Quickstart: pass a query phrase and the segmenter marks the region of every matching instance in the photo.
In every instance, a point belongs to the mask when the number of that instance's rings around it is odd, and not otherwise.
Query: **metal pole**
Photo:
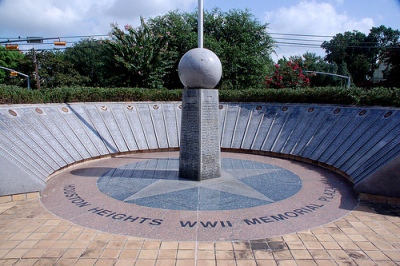
[[[199,0],[198,3],[198,48],[203,48],[203,0]]]
[[[30,90],[30,79],[29,75],[25,74],[9,68],[0,66],[0,70],[1,69],[7,70],[11,72],[15,72],[20,75],[26,77],[27,79],[28,90]]]
[[[351,77],[349,76],[340,75],[332,73],[323,72],[313,71],[302,71],[306,73],[311,73],[327,75],[343,78],[346,78],[347,80],[347,88],[350,88],[351,82]]]
[[[35,48],[33,46],[32,51],[33,55],[33,59],[35,70],[35,76],[37,89],[40,90],[40,85],[39,74],[37,61],[36,56]]]

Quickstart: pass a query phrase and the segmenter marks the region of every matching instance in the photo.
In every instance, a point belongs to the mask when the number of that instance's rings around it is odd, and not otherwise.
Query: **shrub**
[[[349,89],[338,87],[321,87],[317,88],[299,88],[295,90],[286,88],[278,89],[253,89],[231,90],[219,90],[219,96],[220,102],[270,102],[293,103],[332,104],[367,106],[387,106],[400,107],[400,88],[376,88],[368,90],[354,87]],[[0,104],[20,104],[53,103],[88,102],[119,102],[152,101],[182,101],[182,89],[169,90],[165,89],[121,88],[114,88],[66,87],[48,90],[27,90],[16,86],[0,85]]]
[[[268,88],[301,88],[310,87],[310,80],[308,76],[304,74],[301,68],[298,63],[290,62],[292,61],[281,60],[281,63],[275,65],[275,71],[273,75],[265,77],[265,83]]]

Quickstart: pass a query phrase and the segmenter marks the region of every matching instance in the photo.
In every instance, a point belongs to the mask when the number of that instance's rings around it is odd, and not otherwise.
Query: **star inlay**
[[[232,159],[222,159],[222,177],[200,181],[195,181],[178,177],[179,160],[174,158],[157,159],[130,164],[110,171],[98,179],[98,188],[108,195],[122,201],[151,207],[194,210],[214,210],[233,209],[237,207],[250,207],[274,203],[276,200],[270,197],[269,187],[278,188],[281,182],[286,194],[290,196],[298,191],[301,187],[301,181],[297,176],[282,168],[267,164],[256,162]],[[281,196],[277,200],[282,200]]]

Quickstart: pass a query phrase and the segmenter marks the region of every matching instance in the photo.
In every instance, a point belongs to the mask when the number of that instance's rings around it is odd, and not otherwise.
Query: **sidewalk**
[[[345,217],[321,227],[271,238],[237,242],[168,242],[117,235],[101,232],[75,225],[52,214],[43,207],[39,199],[0,203],[0,265],[186,265],[334,265],[400,265],[400,208],[395,208],[385,205],[363,202]]]

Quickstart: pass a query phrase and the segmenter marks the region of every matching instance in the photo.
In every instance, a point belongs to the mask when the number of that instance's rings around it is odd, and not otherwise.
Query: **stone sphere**
[[[179,63],[178,70],[179,76],[182,83],[188,89],[192,88],[193,89],[197,88],[212,89],[217,85],[221,78],[222,74],[222,66],[220,61],[216,54],[209,50],[204,48],[196,48],[187,52],[181,59]]]

